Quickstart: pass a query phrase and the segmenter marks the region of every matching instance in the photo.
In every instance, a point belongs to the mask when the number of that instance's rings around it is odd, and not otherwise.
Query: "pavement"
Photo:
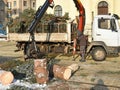
[[[79,61],[81,57],[78,56],[75,60],[74,62],[72,59],[72,55],[69,55],[59,54],[53,57],[53,58],[55,62],[54,63],[64,66],[66,66],[70,65],[74,63],[79,65],[79,69],[75,72],[72,75],[68,81],[60,80],[59,79],[59,83],[56,79],[54,80],[53,80],[51,85],[53,85],[54,88],[58,88],[58,90],[65,90],[63,88],[59,89],[58,84],[61,85],[63,85],[64,88],[70,88],[72,89],[65,89],[67,90],[120,90],[120,57],[107,57],[105,61],[95,61],[90,58],[92,57],[87,58],[86,61],[87,62],[79,62]],[[6,41],[1,41],[0,44],[0,63],[4,61],[11,60],[24,60],[23,51],[15,52],[16,48],[16,42]],[[50,86],[49,85],[49,90],[57,90],[57,89],[50,89],[53,86]],[[80,89],[81,88],[83,89]]]

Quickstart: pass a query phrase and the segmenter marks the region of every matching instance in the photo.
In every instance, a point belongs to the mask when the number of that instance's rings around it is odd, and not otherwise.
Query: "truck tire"
[[[34,47],[35,46],[33,46],[30,44],[26,44],[24,50],[24,55],[25,57],[24,58],[25,60],[31,58],[39,58],[37,57],[41,58],[42,56],[41,57],[42,53],[41,55],[40,50],[38,46],[36,46],[37,50],[37,52]]]
[[[95,47],[92,51],[91,57],[92,55],[93,60],[97,61],[101,61],[105,60],[106,56],[106,54],[105,50],[101,47]]]

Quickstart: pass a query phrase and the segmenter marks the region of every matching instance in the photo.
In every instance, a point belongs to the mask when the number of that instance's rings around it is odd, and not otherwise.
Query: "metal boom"
[[[46,0],[43,6],[38,8],[37,13],[36,11],[35,17],[32,22],[29,28],[28,29],[29,33],[33,33],[35,29],[36,26],[46,11],[49,6],[52,7],[54,6],[52,4],[53,0]]]

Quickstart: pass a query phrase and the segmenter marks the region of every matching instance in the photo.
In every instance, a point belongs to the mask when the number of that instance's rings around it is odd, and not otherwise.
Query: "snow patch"
[[[46,84],[40,84],[36,83],[32,84],[31,83],[20,80],[14,80],[13,83],[12,83],[8,85],[4,85],[0,84],[0,90],[5,90],[9,89],[13,86],[23,86],[30,89],[37,89],[35,88],[39,89],[37,88],[42,89],[44,88],[48,85]]]

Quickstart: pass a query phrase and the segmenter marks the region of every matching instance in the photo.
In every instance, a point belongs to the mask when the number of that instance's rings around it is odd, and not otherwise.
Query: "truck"
[[[46,1],[42,7],[37,10],[36,15],[28,30],[30,32],[26,33],[9,33],[8,36],[8,40],[12,40],[17,42],[17,44],[16,46],[20,49],[22,48],[24,52],[25,59],[34,57],[34,58],[43,56],[43,53],[52,53],[50,52],[57,53],[69,53],[73,51],[74,39],[76,30],[78,30],[79,29],[82,33],[84,28],[85,22],[85,17],[84,19],[85,13],[84,8],[79,0],[72,0],[74,1],[76,6],[79,11],[79,18],[80,20],[77,26],[76,23],[66,22],[55,22],[52,24],[46,23],[42,23],[38,29],[37,28],[37,33],[35,30],[36,25],[40,22],[39,21],[47,9],[53,3],[53,0],[46,0]],[[91,42],[88,42],[86,53],[86,55],[88,55],[92,56],[93,59],[99,61],[105,60],[108,55],[118,55],[118,54],[120,50],[120,31],[119,24],[118,19],[119,21],[119,16],[115,14],[110,14],[106,15],[98,15],[95,17],[94,18],[92,25],[92,31],[91,29],[92,35],[90,35],[92,39]],[[76,49],[76,51],[78,47],[79,48],[78,46]],[[88,37],[90,36],[88,35],[87,35]]]
[[[94,18],[92,28],[92,41],[88,47],[87,49],[87,53],[90,53],[93,59],[96,60],[105,60],[106,56],[111,55],[115,55],[115,56],[119,54],[120,50],[120,29],[118,20],[120,19],[118,15],[114,14],[112,15],[99,15]]]
[[[40,30],[44,32],[42,33],[35,34],[35,31],[36,27],[39,23],[44,14],[49,6],[52,7],[53,7],[54,3],[53,0],[46,0],[42,7],[40,6],[36,12],[35,16],[33,20],[28,28],[28,32],[25,36],[25,34],[9,34],[10,40],[12,40],[12,38],[17,39],[17,44],[18,48],[22,48],[20,47],[23,46],[25,58],[31,58],[29,57],[39,58],[37,57],[41,58],[40,52],[49,52],[54,51],[61,52],[65,50],[66,52],[68,49],[67,48],[69,47],[69,44],[71,44],[71,31],[67,29],[72,26],[70,25],[72,24],[61,23],[63,24],[47,24],[47,26],[45,25],[41,25]],[[79,12],[79,18],[78,27],[77,29],[81,32],[83,32],[84,28],[85,17],[84,8],[81,2],[79,1],[81,0],[73,0],[73,3],[74,1],[76,7]],[[26,40],[27,37],[27,42]],[[28,40],[29,38],[29,42]],[[39,44],[39,48],[38,46]],[[66,50],[64,49],[67,49],[67,50]],[[42,29],[43,28],[45,29]]]

